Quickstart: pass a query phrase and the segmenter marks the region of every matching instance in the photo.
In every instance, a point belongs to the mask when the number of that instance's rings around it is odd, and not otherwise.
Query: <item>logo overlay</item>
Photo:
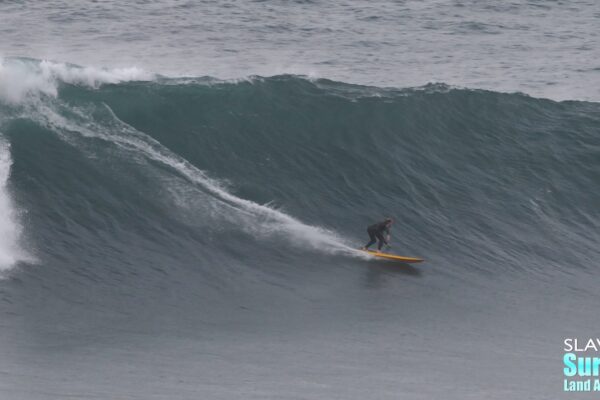
[[[566,338],[564,341],[564,349],[565,353],[563,357],[564,373],[564,379],[563,390],[566,392],[600,392],[600,338],[579,339],[575,338]]]

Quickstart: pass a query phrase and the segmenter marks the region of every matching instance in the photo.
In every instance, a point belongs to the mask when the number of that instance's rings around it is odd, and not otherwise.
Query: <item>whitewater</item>
[[[392,2],[248,2],[56,3],[6,2],[0,5],[0,284],[0,394],[1,398],[35,400],[76,398],[129,399],[305,399],[562,398],[561,350],[564,338],[594,337],[596,330],[600,213],[600,114],[594,21],[598,12],[593,2]],[[427,259],[417,266],[382,263],[354,251],[367,241],[366,226],[388,216],[394,217],[392,252]]]

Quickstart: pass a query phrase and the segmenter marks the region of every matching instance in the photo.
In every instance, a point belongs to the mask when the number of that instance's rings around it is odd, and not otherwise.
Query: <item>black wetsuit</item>
[[[365,248],[367,248],[373,244],[378,240],[379,241],[378,246],[378,250],[381,250],[383,244],[388,244],[384,236],[384,233],[388,235],[390,234],[390,226],[387,221],[383,221],[372,225],[368,227],[367,231],[371,240],[366,244]]]

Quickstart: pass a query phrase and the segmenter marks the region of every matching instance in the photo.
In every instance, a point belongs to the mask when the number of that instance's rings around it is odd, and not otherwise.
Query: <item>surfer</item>
[[[369,234],[370,240],[363,248],[363,250],[366,250],[378,240],[378,251],[381,251],[383,244],[389,245],[391,224],[393,224],[393,218],[386,218],[384,221],[371,225],[367,229],[367,233]],[[384,238],[384,232],[387,235]]]

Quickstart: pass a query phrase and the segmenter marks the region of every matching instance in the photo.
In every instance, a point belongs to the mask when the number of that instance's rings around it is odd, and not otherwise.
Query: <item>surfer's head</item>
[[[386,218],[385,221],[386,225],[391,225],[393,223],[393,219],[391,218]]]

